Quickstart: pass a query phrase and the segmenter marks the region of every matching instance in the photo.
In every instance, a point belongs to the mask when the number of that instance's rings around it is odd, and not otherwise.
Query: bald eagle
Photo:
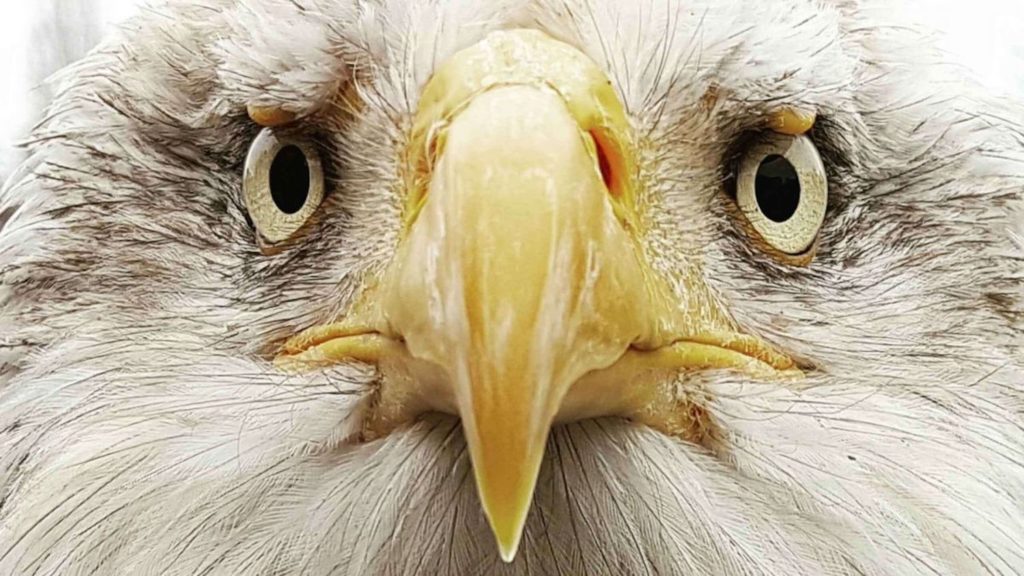
[[[1024,564],[1024,128],[1020,103],[1003,102],[970,83],[882,0],[491,0],[173,0],[151,7],[64,75],[48,116],[34,133],[27,162],[3,190],[0,211],[11,215],[0,231],[0,575],[649,574],[1021,574]]]

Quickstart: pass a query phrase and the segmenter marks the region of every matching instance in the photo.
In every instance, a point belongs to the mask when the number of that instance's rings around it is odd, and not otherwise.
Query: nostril
[[[597,138],[595,138],[595,142],[597,145],[597,154],[600,171],[604,182],[607,188],[610,190],[612,189],[612,167],[606,151]]]
[[[590,134],[595,144],[598,165],[604,184],[613,197],[620,197],[622,192],[621,177],[621,157],[617,152],[617,147],[609,135],[600,130],[591,130]]]

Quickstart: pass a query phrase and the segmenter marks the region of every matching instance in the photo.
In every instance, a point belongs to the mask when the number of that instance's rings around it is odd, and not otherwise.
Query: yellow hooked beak
[[[506,562],[514,557],[523,531],[550,428],[555,422],[604,415],[623,415],[685,438],[693,413],[680,404],[664,381],[681,370],[730,368],[765,377],[793,373],[793,362],[750,336],[739,334],[698,279],[682,278],[683,296],[649,267],[640,249],[634,147],[625,112],[604,74],[581,53],[536,31],[499,32],[452,58],[426,87],[412,133],[409,156],[407,232],[391,267],[344,322],[310,330],[289,342],[278,362],[286,368],[299,369],[353,358],[381,364],[384,378],[371,429],[382,433],[426,410],[451,411],[461,416],[481,501]]]
[[[632,244],[613,213],[606,188],[582,133],[560,96],[547,88],[508,85],[478,95],[452,122],[423,209],[406,245],[408,251],[387,300],[392,325],[402,334],[412,355],[449,368],[475,470],[480,496],[506,558],[515,550],[529,505],[549,429],[570,386],[588,372],[612,365],[644,331],[646,319],[634,300],[643,298],[643,273]]]

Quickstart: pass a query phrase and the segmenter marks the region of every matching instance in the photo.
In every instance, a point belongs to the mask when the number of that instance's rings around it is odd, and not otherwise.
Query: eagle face
[[[4,190],[0,256],[0,574],[1012,574],[1024,571],[1024,303],[1024,126],[1017,111],[967,83],[883,2],[476,1],[190,0],[165,4],[146,12],[64,76],[62,92],[33,138],[30,160]]]

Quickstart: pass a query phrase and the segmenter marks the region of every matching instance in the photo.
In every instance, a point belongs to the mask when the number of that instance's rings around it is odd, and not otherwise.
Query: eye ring
[[[741,159],[738,170],[736,200],[741,212],[760,237],[773,248],[787,255],[800,255],[810,249],[817,239],[824,222],[828,199],[828,181],[824,165],[816,148],[809,137],[771,133],[752,146]]]
[[[315,147],[303,137],[266,127],[259,133],[250,147],[245,164],[243,182],[243,195],[247,209],[261,239],[271,244],[283,242],[295,235],[308,221],[317,210],[324,197],[324,179],[322,163]]]

